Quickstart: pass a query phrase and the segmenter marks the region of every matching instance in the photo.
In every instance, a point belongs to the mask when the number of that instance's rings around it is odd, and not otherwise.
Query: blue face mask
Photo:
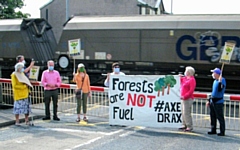
[[[120,71],[120,68],[114,68],[114,72],[117,73],[121,72]]]
[[[54,70],[54,66],[50,66],[47,68],[51,71]]]
[[[21,73],[24,72],[24,68],[22,68],[21,71]]]

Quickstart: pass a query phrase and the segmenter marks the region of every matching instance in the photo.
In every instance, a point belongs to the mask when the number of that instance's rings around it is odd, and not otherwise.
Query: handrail
[[[240,101],[240,94],[226,94],[228,93],[224,94],[224,98],[225,100],[236,101]],[[203,92],[194,92],[194,98],[208,99],[211,94],[211,93],[207,92],[209,93]],[[91,86],[91,91],[106,92],[108,91],[108,88],[106,87],[95,86]],[[61,83],[60,88],[67,89],[76,89],[76,85],[74,84],[62,84]],[[1,78],[0,79],[0,83],[11,83],[11,79]],[[37,86],[42,86],[41,82],[37,81],[31,81],[32,85]]]

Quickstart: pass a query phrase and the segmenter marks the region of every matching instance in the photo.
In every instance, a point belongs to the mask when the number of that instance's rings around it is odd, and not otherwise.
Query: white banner
[[[109,98],[110,103],[109,112],[109,124],[114,125],[121,125],[155,127],[177,127],[181,126],[182,121],[181,116],[181,111],[180,88],[180,79],[178,75],[130,75],[122,76],[110,75]]]

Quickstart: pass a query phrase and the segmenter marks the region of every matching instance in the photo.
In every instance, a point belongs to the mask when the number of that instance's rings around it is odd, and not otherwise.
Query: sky
[[[240,14],[239,4],[240,0],[229,0],[225,1],[217,0],[163,0],[165,9],[167,12],[175,14]],[[25,6],[21,10],[22,12],[31,14],[31,18],[39,18],[40,16],[40,7],[44,6],[46,4],[52,0],[24,0]]]

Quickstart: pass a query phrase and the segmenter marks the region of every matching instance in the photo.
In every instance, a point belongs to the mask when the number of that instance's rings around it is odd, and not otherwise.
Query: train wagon
[[[2,77],[6,78],[10,78],[10,75],[14,69],[14,65],[16,64],[16,57],[19,55],[24,55],[28,64],[31,60],[32,58],[36,61],[35,65],[41,66],[42,70],[45,65],[46,68],[46,62],[51,59],[55,59],[55,52],[57,45],[52,29],[52,27],[46,20],[41,18],[35,19],[12,19],[0,20],[0,53],[1,51],[0,60],[0,64],[2,75]]]
[[[67,23],[63,29],[62,35],[58,44],[56,59],[58,59],[58,64],[61,69],[67,73],[73,68],[73,58],[76,63],[82,62],[85,63],[92,80],[102,86],[105,77],[101,75],[111,71],[111,62],[118,61],[121,65],[121,70],[127,74],[143,74],[147,75],[168,74],[176,74],[183,73],[186,66],[192,66],[196,69],[197,90],[202,91],[210,91],[213,80],[211,76],[210,70],[216,67],[222,68],[222,64],[219,61],[225,42],[231,42],[236,44],[231,60],[230,64],[224,64],[223,75],[227,80],[227,87],[226,91],[229,93],[239,93],[240,79],[240,55],[239,51],[240,41],[240,15],[174,15],[142,16],[93,16],[89,17],[81,16],[75,16]],[[68,40],[80,39],[81,51],[79,56],[68,57]]]

